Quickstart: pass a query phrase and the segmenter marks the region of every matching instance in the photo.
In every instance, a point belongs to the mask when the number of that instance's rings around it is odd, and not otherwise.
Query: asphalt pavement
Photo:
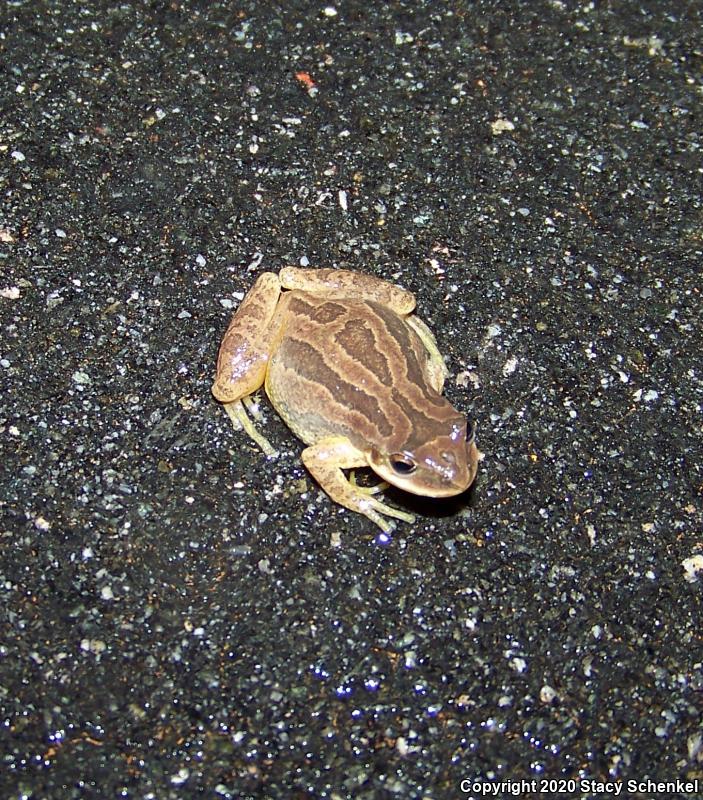
[[[345,798],[610,797],[700,797],[703,792],[703,333],[701,324],[703,12],[700,2],[411,2],[375,3],[172,2],[87,4],[15,0],[0,15],[0,795],[10,798]],[[483,460],[473,490],[454,501],[427,501],[392,492],[390,501],[419,515],[385,540],[368,520],[334,505],[303,469],[300,443],[262,398],[263,431],[282,453],[268,462],[209,394],[218,346],[232,311],[261,271],[289,265],[353,269],[397,282],[417,294],[419,313],[434,330],[450,371],[445,394],[476,423]]]

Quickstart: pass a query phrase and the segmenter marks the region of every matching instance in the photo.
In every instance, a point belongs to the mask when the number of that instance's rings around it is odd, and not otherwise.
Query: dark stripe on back
[[[365,321],[353,319],[346,322],[342,328],[335,333],[335,340],[340,349],[355,363],[361,366],[377,378],[384,386],[389,386],[392,380],[392,376],[387,357],[378,350],[376,337],[373,331]]]
[[[403,320],[391,311],[378,303],[370,302],[369,304],[373,310],[382,320],[390,336],[396,341],[400,351],[404,356],[405,373],[409,382],[414,384],[423,390],[423,394],[427,395],[429,388],[420,364],[418,361],[411,330]]]
[[[334,399],[363,415],[378,431],[382,437],[390,437],[394,429],[383,413],[378,401],[374,396],[369,394],[360,387],[344,380],[334,369],[329,366],[316,348],[303,341],[291,337],[286,339],[282,345],[281,354],[283,363],[294,363],[298,375],[316,385],[327,387]]]

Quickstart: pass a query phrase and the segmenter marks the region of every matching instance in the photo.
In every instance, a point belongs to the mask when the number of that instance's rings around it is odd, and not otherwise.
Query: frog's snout
[[[440,497],[447,497],[459,494],[469,488],[475,478],[477,465],[476,448],[473,441],[468,441],[461,447],[443,451],[439,454],[439,458],[433,459],[430,467],[437,480],[433,490],[428,492],[429,496]]]

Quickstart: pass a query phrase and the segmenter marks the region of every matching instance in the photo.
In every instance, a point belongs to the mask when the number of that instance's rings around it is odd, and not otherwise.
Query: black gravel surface
[[[14,0],[3,5],[0,33],[0,593],[0,796],[16,798],[465,798],[482,796],[693,797],[703,792],[703,420],[702,5],[694,2],[440,2],[345,3],[205,2],[86,3]],[[394,493],[392,501],[419,514],[385,541],[368,521],[331,503],[302,468],[299,443],[264,400],[262,429],[283,452],[268,462],[209,395],[217,349],[232,310],[259,272],[288,264],[341,267],[389,278],[414,291],[452,371],[445,394],[477,422],[484,458],[474,490],[457,502],[428,502]]]

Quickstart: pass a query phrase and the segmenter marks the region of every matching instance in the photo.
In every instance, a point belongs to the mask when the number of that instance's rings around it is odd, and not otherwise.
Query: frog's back
[[[373,447],[388,451],[401,451],[445,428],[449,418],[456,418],[457,413],[445,399],[431,388],[428,378],[428,353],[417,335],[402,318],[381,304],[368,300],[328,299],[300,291],[292,291],[286,296],[279,342],[269,363],[265,387],[274,405],[289,427],[307,444],[314,444],[327,435],[346,436],[360,451]]]

